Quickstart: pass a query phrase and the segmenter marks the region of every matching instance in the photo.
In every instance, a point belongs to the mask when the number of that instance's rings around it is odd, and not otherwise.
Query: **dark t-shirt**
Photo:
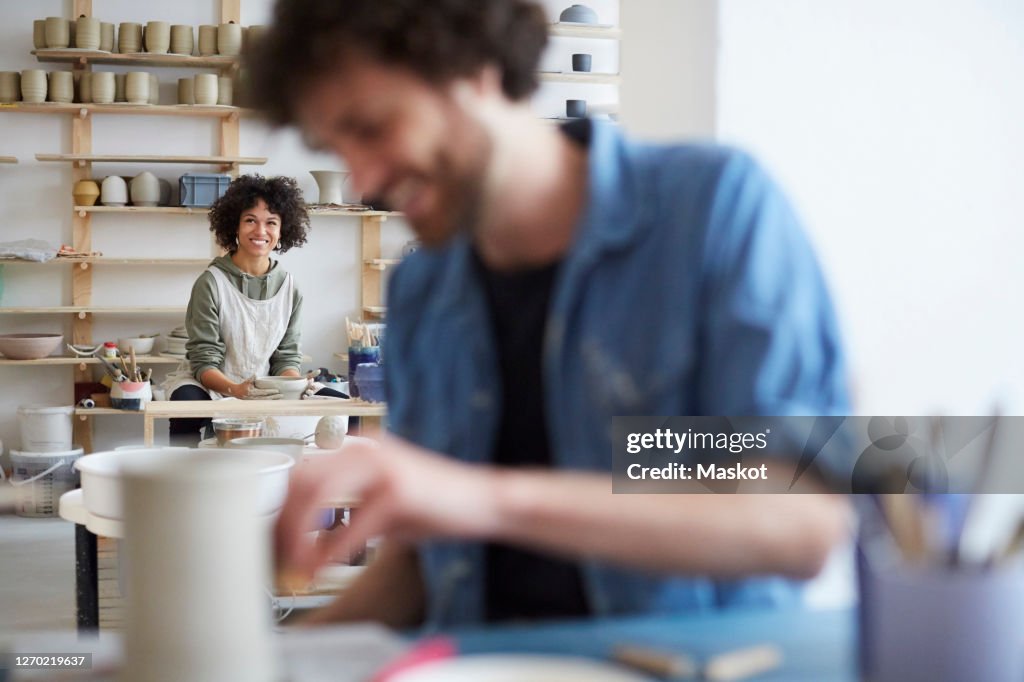
[[[492,461],[500,466],[549,468],[553,463],[546,421],[542,371],[543,340],[553,285],[560,263],[532,269],[500,274],[489,270],[476,258],[489,305],[502,382],[502,411]],[[485,546],[485,618],[491,622],[518,619],[568,618],[590,615],[577,563],[506,545],[490,543]],[[581,121],[562,129],[574,140],[586,145],[590,134],[589,122]]]

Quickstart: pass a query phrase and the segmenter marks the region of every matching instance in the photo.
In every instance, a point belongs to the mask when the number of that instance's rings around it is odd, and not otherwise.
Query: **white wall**
[[[1024,124],[1024,5],[1017,0],[831,0],[721,0],[717,119],[721,139],[752,149],[780,179],[806,220],[836,294],[853,363],[858,411],[874,414],[983,413],[997,394],[1024,395],[1024,323],[1019,313],[1024,277],[1020,254],[1024,248]]]

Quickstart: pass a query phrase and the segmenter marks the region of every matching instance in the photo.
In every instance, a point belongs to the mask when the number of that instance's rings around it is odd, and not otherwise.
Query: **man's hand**
[[[374,445],[351,444],[338,454],[320,456],[293,470],[287,499],[275,529],[278,569],[287,586],[305,585],[332,555],[346,555],[372,537],[383,535],[397,541],[410,541],[426,537],[484,538],[497,526],[497,506],[493,491],[496,476],[493,469],[459,463],[392,437],[382,435]],[[308,541],[304,533],[316,529],[320,508],[334,506],[331,502],[356,497],[361,501],[349,528],[332,531],[329,540],[315,544]]]

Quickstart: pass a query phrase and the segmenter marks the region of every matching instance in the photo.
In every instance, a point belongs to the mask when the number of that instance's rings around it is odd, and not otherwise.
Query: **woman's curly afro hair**
[[[309,229],[309,218],[301,191],[293,178],[283,176],[268,178],[258,175],[241,175],[230,184],[225,194],[214,203],[209,211],[210,229],[219,245],[232,254],[237,248],[237,237],[242,213],[255,206],[261,198],[266,204],[269,211],[278,215],[281,222],[279,242],[274,250],[282,253],[306,243]]]

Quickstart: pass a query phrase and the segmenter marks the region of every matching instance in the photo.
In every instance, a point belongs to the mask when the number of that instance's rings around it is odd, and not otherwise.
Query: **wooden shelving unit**
[[[540,72],[540,81],[547,82],[569,83],[576,84],[596,84],[621,85],[621,78],[619,74],[613,74],[582,72],[565,72],[561,73],[547,72]]]
[[[0,260],[0,264],[6,264],[34,266],[69,265],[78,265],[86,267],[90,265],[108,265],[160,267],[165,266],[171,267],[204,266],[210,262],[211,258],[202,259],[146,258],[81,257],[75,258],[57,258],[44,262],[31,261],[16,259],[8,259]]]
[[[559,37],[601,39],[617,39],[621,37],[621,29],[609,26],[590,26],[579,24],[571,24],[555,23],[549,25],[549,35]]]
[[[14,360],[0,356],[0,366],[74,366],[97,365],[101,363],[95,358],[91,357],[81,358],[77,357],[57,356],[31,360]],[[137,356],[136,360],[140,365],[147,364],[175,365],[181,362],[181,359],[164,356]]]
[[[96,64],[103,65],[161,67],[197,69],[211,69],[226,70],[236,68],[239,60],[235,57],[218,55],[210,56],[198,56],[171,54],[129,53],[125,54],[100,51],[86,51],[74,49],[43,49],[31,51],[41,63],[72,63],[78,68]]]
[[[209,209],[205,207],[157,207],[127,206],[119,207],[111,206],[95,205],[93,206],[75,206],[74,211],[84,213],[131,214],[190,215],[197,215],[205,217],[208,213]],[[327,208],[316,205],[309,205],[307,210],[311,216],[342,216],[366,218],[371,217],[386,217],[401,216],[401,213],[367,209],[347,208]]]
[[[15,157],[9,156],[0,156],[0,164],[17,164],[19,160]]]
[[[115,307],[94,306],[86,305],[73,305],[71,306],[27,307],[0,307],[0,314],[77,314],[81,320],[87,315],[96,314],[137,314],[141,315],[158,314],[185,314],[186,306]],[[76,339],[73,343],[80,344],[88,344],[92,341],[80,341]]]
[[[78,166],[94,163],[140,163],[197,164],[226,166],[227,165],[262,165],[266,163],[266,157],[246,157],[222,155],[218,156],[152,155],[105,155],[74,153],[72,154],[36,154],[36,159],[41,162],[71,162]]]
[[[222,105],[163,105],[133,104],[120,102],[107,104],[85,103],[32,103],[19,102],[0,104],[0,112],[15,113],[81,115],[106,114],[195,117],[228,118],[233,116],[248,115],[249,111],[238,107]]]
[[[373,269],[382,271],[392,266],[396,265],[401,261],[398,259],[385,259],[379,258],[377,259],[372,259],[364,262],[364,266]]]

